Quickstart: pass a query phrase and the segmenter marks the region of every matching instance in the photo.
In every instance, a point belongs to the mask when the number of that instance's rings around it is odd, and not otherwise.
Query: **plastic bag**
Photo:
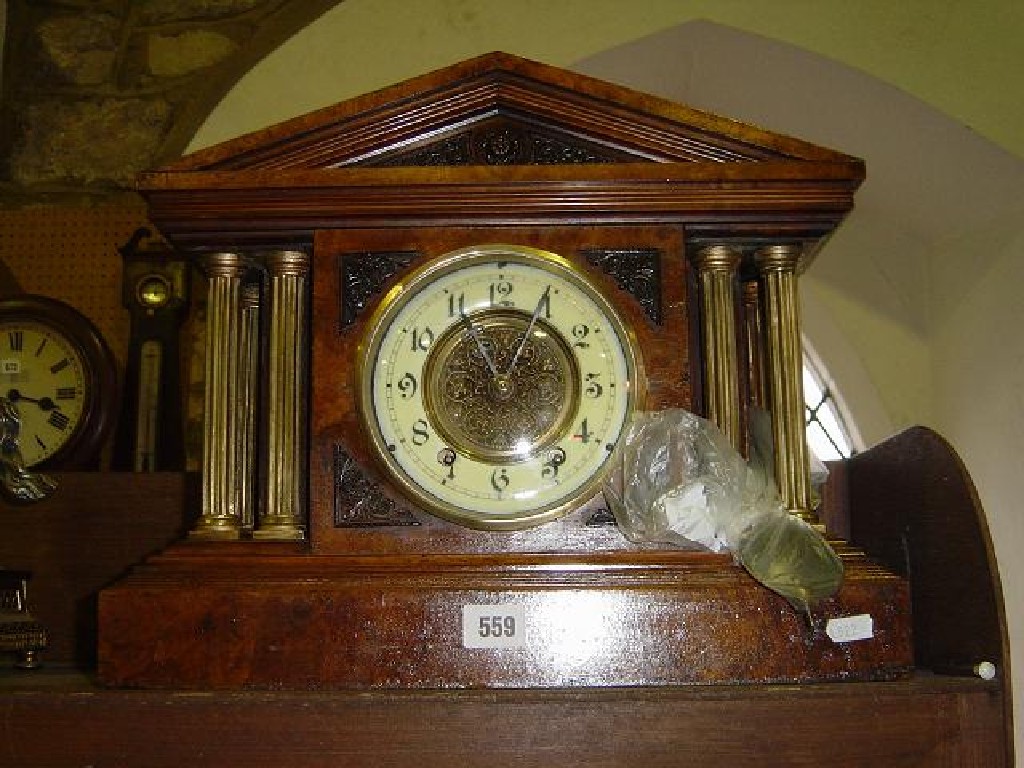
[[[682,409],[638,413],[628,430],[621,455],[621,465],[607,484],[605,496],[624,535],[635,543],[666,543],[688,548],[702,548],[717,552],[727,550],[762,584],[785,597],[798,611],[807,612],[819,601],[835,593],[842,582],[842,562],[816,529],[784,510],[774,482],[770,452],[771,438],[760,423],[752,426],[752,455],[749,465],[714,424]]]

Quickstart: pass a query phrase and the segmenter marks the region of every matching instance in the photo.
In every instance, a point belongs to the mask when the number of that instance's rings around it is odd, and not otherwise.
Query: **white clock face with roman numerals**
[[[61,450],[76,431],[82,419],[87,387],[87,368],[81,353],[64,336],[45,324],[21,319],[0,322],[0,395],[6,398],[16,407],[19,418],[18,444],[25,466],[32,466],[42,463]]]
[[[380,463],[404,494],[430,512],[465,526],[495,530],[521,528],[545,522],[570,511],[593,496],[610,468],[620,438],[639,399],[641,368],[635,342],[613,306],[576,266],[555,254],[521,246],[487,245],[452,251],[415,272],[387,295],[371,319],[360,347],[358,379],[360,415]]]

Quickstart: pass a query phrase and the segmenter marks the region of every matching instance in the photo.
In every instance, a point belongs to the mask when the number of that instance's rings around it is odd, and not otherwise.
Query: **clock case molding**
[[[192,536],[151,558],[100,596],[99,678],[111,685],[202,688],[501,687],[893,679],[912,668],[908,584],[844,546],[845,585],[817,617],[870,613],[876,625],[873,639],[838,646],[723,555],[630,545],[597,500],[555,522],[519,532],[480,532],[445,523],[395,500],[373,470],[353,419],[351,384],[342,367],[351,362],[361,325],[385,291],[417,264],[458,247],[485,242],[510,242],[560,252],[597,282],[638,331],[656,407],[683,407],[717,418],[707,364],[721,314],[737,315],[728,342],[750,350],[758,319],[743,304],[741,286],[765,283],[761,253],[786,253],[792,281],[850,209],[865,166],[855,158],[583,76],[499,53],[482,56],[189,155],[138,179],[152,221],[175,247],[207,267],[225,253],[266,268],[266,254],[308,254],[309,266],[289,273],[300,292],[311,282],[311,298],[291,304],[298,339],[311,335],[311,366],[297,358],[298,440],[284,461],[294,461],[292,519],[274,516],[261,538],[261,513],[282,484],[267,479],[283,452],[258,439],[253,538],[231,519],[233,498],[211,514],[205,502]],[[527,648],[481,651],[461,647],[460,612],[464,604],[525,603],[528,615],[540,616]],[[734,442],[746,447],[746,406],[761,401],[759,361],[739,357]],[[709,247],[734,256],[717,316],[706,309],[711,287],[696,264]],[[582,605],[601,616],[603,627],[582,636],[567,623]],[[365,517],[353,510],[368,498],[380,504]],[[282,408],[263,399],[263,424]],[[576,646],[561,657],[550,649],[567,639]],[[659,279],[643,283],[644,263]]]

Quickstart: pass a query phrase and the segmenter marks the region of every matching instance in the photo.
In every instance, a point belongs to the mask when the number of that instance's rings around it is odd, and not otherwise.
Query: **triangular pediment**
[[[159,170],[163,172],[216,171],[309,171],[353,167],[407,166],[566,165],[622,163],[847,163],[854,158],[815,145],[567,71],[501,53],[492,53],[287,121],[192,154]]]

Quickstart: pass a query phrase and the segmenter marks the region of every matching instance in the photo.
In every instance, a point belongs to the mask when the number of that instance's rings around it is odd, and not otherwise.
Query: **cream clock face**
[[[478,529],[513,529],[539,524],[569,511],[595,494],[611,466],[618,442],[639,399],[640,359],[627,326],[593,284],[568,261],[554,254],[521,246],[487,245],[453,251],[422,268],[384,297],[360,346],[358,379],[360,416],[379,462],[407,496],[438,516]]]
[[[0,396],[6,397],[17,409],[19,416],[19,447],[26,467],[42,463],[61,450],[77,430],[84,415],[83,409],[87,392],[87,366],[80,351],[63,335],[47,325],[29,320],[0,321]]]

